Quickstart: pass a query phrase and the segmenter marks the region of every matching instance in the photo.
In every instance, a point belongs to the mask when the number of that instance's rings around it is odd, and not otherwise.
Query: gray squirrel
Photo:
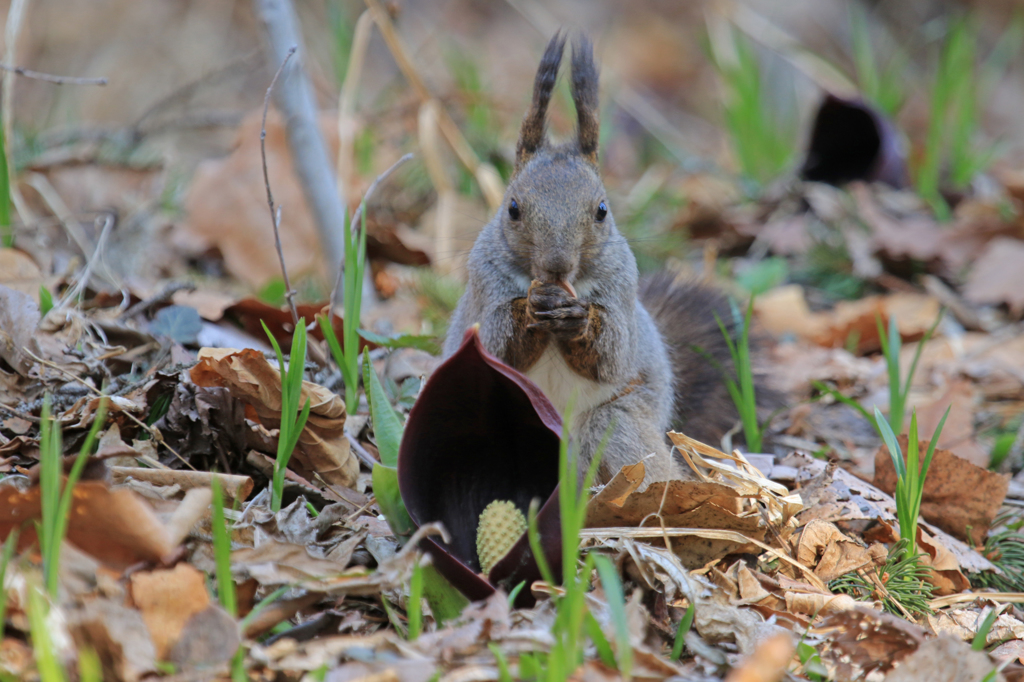
[[[676,283],[666,274],[640,283],[636,260],[626,240],[616,228],[598,168],[598,75],[589,38],[581,35],[572,42],[571,89],[578,120],[575,138],[559,146],[547,142],[546,112],[558,73],[566,40],[560,31],[549,41],[536,74],[532,103],[523,120],[512,175],[502,206],[479,235],[468,258],[468,284],[450,323],[443,354],[449,358],[458,348],[466,330],[477,322],[484,348],[534,381],[561,413],[575,393],[571,433],[576,444],[580,473],[584,472],[609,427],[614,424],[598,470],[598,480],[605,483],[625,465],[644,461],[647,482],[684,477],[682,463],[673,457],[665,433],[672,427],[682,428],[689,436],[715,443],[738,419],[720,372],[732,370],[731,356],[715,317],[731,319],[722,293],[693,283]]]

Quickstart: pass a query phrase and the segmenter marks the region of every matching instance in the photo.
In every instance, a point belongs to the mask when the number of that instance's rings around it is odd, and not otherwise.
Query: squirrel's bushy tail
[[[736,324],[727,299],[720,291],[695,281],[677,281],[670,273],[659,273],[642,281],[639,298],[654,320],[663,338],[673,370],[675,403],[673,427],[700,441],[719,447],[722,436],[737,423],[739,416],[723,379],[723,371],[734,377],[734,364],[727,344],[715,318],[716,314],[736,339]],[[774,396],[755,373],[755,381],[759,406],[774,401]],[[758,344],[756,335],[751,336],[751,351],[757,367]]]

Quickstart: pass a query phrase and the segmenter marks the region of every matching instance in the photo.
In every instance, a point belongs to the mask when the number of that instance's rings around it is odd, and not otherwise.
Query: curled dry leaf
[[[921,513],[924,518],[958,538],[971,541],[977,546],[983,545],[988,530],[1000,508],[1008,490],[1010,475],[987,471],[945,449],[936,449],[924,485]],[[874,485],[890,494],[895,490],[896,474],[888,448],[884,445],[876,452]],[[906,436],[899,436],[901,449],[905,452],[908,444]],[[920,441],[921,453],[927,452],[928,441]]]
[[[281,420],[281,383],[279,371],[260,352],[250,349],[241,350],[202,348],[199,353],[199,363],[190,371],[192,382],[201,387],[223,387],[246,405],[246,418],[268,433],[278,428]],[[311,404],[309,419],[300,437],[293,459],[295,469],[309,480],[315,472],[330,484],[354,487],[358,473],[358,461],[351,452],[344,430],[346,413],[343,400],[328,389],[308,381],[303,381],[300,404],[308,398]]]
[[[796,558],[803,564],[814,568],[815,574],[826,583],[842,575],[870,565],[880,558],[884,560],[886,551],[879,545],[869,548],[862,546],[845,535],[833,524],[819,519],[811,521],[802,530],[796,549]]]
[[[145,501],[133,492],[124,489],[112,490],[100,481],[83,481],[75,485],[66,539],[84,552],[112,568],[120,570],[141,562],[159,562],[174,550],[168,530]],[[20,528],[19,547],[27,547],[36,541],[36,531],[32,522],[41,518],[40,492],[37,485],[23,492],[9,487],[0,492],[0,538],[6,538],[13,529]]]

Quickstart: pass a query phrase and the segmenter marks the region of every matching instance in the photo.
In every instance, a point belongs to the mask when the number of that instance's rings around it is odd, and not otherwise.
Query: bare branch
[[[364,194],[351,223],[355,234],[360,230],[365,229],[365,207],[368,201],[378,186],[403,164],[413,158],[413,153],[407,153],[399,159],[373,181]],[[344,268],[344,263],[339,268],[329,301],[328,315],[326,319],[331,320],[334,302],[341,284]]]
[[[0,70],[7,71],[28,78],[61,85],[67,84],[76,85],[94,85],[103,86],[108,83],[108,79],[104,77],[94,78],[61,76],[44,73],[17,66],[0,63]]]
[[[281,213],[280,208],[275,210],[274,202],[269,180],[265,146],[266,130],[266,124],[271,94],[276,83],[288,62],[298,49],[294,44],[288,51],[284,59],[277,70],[265,94],[261,129],[260,140],[263,176],[264,176],[267,198],[275,239],[275,243],[280,262],[286,291],[285,296],[291,311],[294,323],[297,327],[299,318],[294,301],[295,292],[292,288],[287,271],[280,238],[279,226]]]

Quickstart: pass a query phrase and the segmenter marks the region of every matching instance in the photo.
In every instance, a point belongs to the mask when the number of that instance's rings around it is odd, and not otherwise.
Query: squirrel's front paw
[[[573,297],[561,285],[554,283],[541,284],[535,282],[530,288],[528,296],[528,310],[530,318],[529,328],[546,331],[562,338],[573,339],[583,335],[588,331],[590,306]]]

